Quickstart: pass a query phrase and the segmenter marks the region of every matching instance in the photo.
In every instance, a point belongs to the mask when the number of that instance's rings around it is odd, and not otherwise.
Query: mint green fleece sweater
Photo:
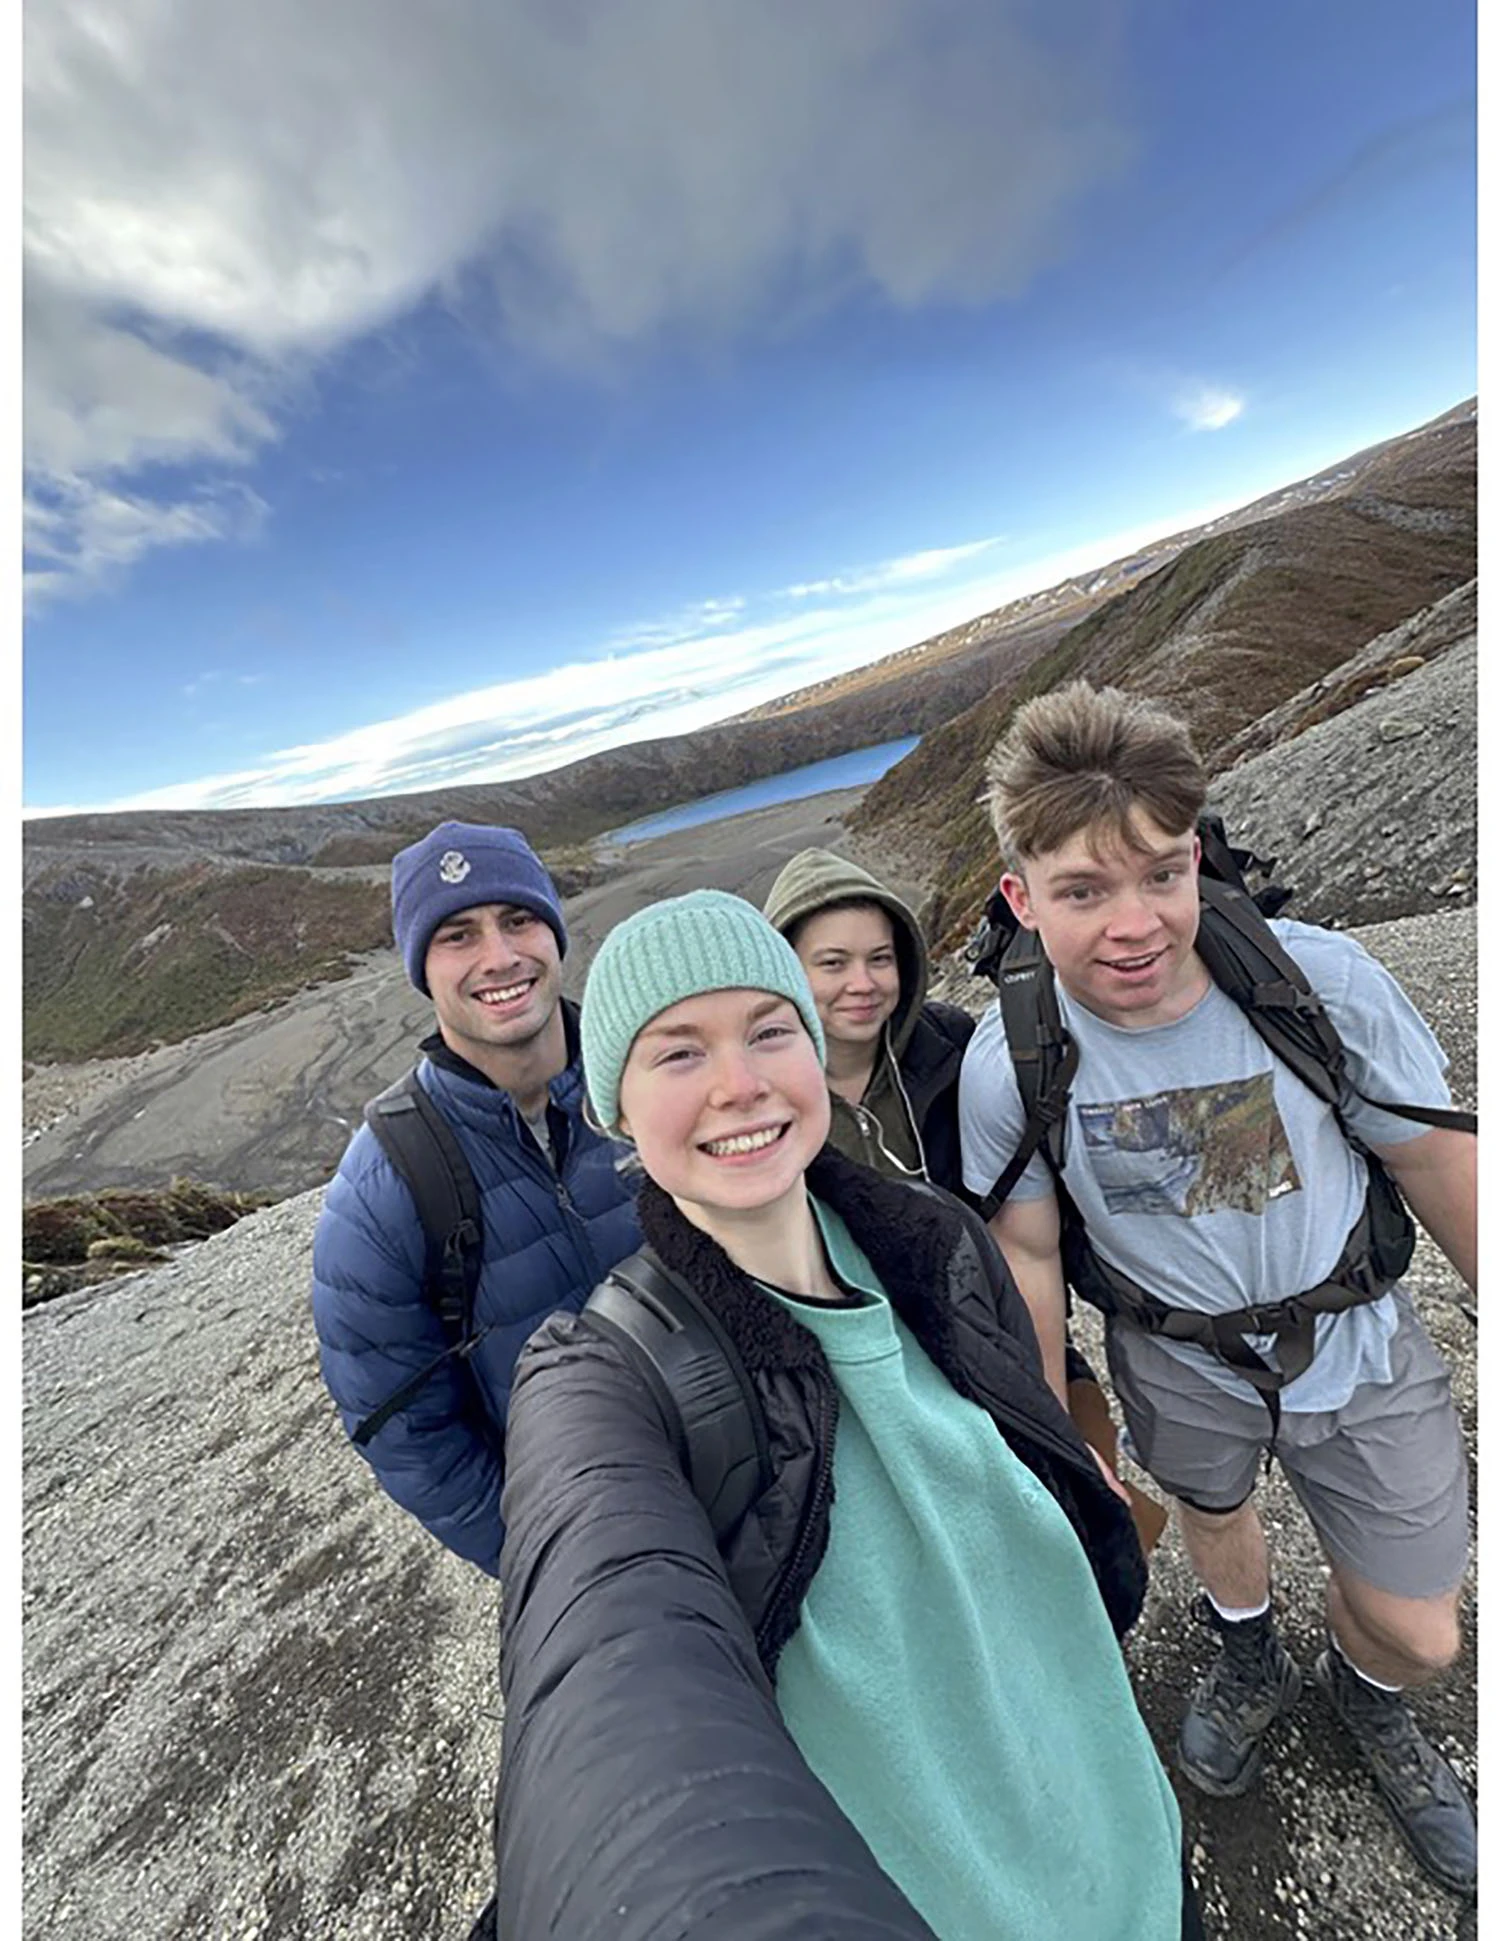
[[[777,1700],[792,1738],[891,1876],[943,1941],[1176,1941],[1181,1929],[1181,1827],[1175,1799],[1141,1717],[1086,1557],[1059,1504],[1012,1453],[984,1411],[956,1393],[894,1313],[873,1271],[836,1212],[814,1203],[831,1263],[840,1280],[872,1297],[866,1306],[839,1309],[777,1296],[820,1340],[840,1395],[829,1544],[777,1673]]]

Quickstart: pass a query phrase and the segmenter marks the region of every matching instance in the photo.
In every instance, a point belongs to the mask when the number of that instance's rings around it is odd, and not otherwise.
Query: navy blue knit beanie
[[[550,876],[525,838],[513,828],[444,822],[393,858],[391,884],[394,935],[412,985],[425,995],[430,995],[425,978],[425,961],[431,937],[440,924],[457,911],[488,904],[507,904],[532,911],[553,929],[561,955],[567,951],[567,936],[559,897]]]

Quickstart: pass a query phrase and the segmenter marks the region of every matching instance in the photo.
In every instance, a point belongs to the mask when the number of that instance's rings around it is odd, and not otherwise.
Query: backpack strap
[[[1201,918],[1196,948],[1215,982],[1244,1010],[1251,1024],[1276,1056],[1337,1113],[1346,1137],[1364,1155],[1367,1149],[1344,1125],[1344,1102],[1350,1094],[1381,1110],[1425,1125],[1475,1133],[1478,1119],[1473,1112],[1372,1099],[1355,1086],[1347,1073],[1344,1047],[1301,966],[1283,946],[1247,892],[1200,875]]]
[[[1066,1113],[1079,1055],[1077,1046],[1063,1024],[1057,998],[1053,971],[1037,933],[1019,927],[1002,954],[997,973],[1001,1012],[1026,1120],[1020,1141],[1005,1169],[977,1206],[982,1218],[990,1220],[1007,1198],[1036,1151],[1045,1144],[1045,1155],[1054,1173],[1060,1173],[1065,1155]]]
[[[356,1446],[364,1447],[454,1355],[467,1358],[487,1330],[474,1333],[473,1314],[482,1254],[481,1202],[471,1169],[450,1124],[411,1070],[365,1106],[365,1121],[410,1192],[423,1229],[426,1257],[423,1291],[449,1338],[449,1347],[357,1425],[351,1436]]]
[[[1323,1283],[1277,1302],[1218,1314],[1169,1307],[1098,1256],[1061,1182],[1068,1097],[1079,1055],[1062,1022],[1052,972],[1036,934],[1019,929],[998,961],[997,977],[1003,1021],[1027,1120],[1015,1154],[978,1210],[990,1220],[1039,1148],[1054,1172],[1062,1218],[1064,1279],[1090,1304],[1169,1339],[1195,1342],[1234,1368],[1260,1392],[1276,1427],[1280,1389],[1308,1367],[1315,1348],[1315,1318],[1379,1298],[1407,1269],[1416,1237],[1411,1217],[1388,1171],[1345,1122],[1350,1096],[1415,1122],[1473,1133],[1478,1129],[1474,1113],[1371,1099],[1350,1080],[1343,1043],[1301,967],[1272,931],[1258,900],[1243,885],[1203,873],[1199,877],[1201,916],[1196,948],[1214,982],[1235,1002],[1274,1055],[1334,1110],[1347,1142],[1364,1158],[1369,1176],[1366,1203],[1335,1266]],[[1279,1366],[1268,1365],[1245,1337],[1273,1335]],[[1246,852],[1232,851],[1222,870],[1255,860]]]
[[[1384,1294],[1409,1265],[1415,1237],[1406,1209],[1384,1169],[1372,1170],[1368,1199],[1334,1267],[1325,1281],[1286,1298],[1216,1313],[1168,1306],[1102,1258],[1090,1243],[1074,1209],[1064,1228],[1064,1266],[1069,1284],[1107,1316],[1119,1315],[1146,1333],[1204,1348],[1236,1371],[1257,1390],[1271,1417],[1273,1438],[1280,1426],[1280,1389],[1300,1376],[1312,1361],[1316,1343],[1316,1318],[1368,1303]],[[1251,1344],[1250,1337],[1273,1336],[1277,1361],[1272,1365]]]
[[[772,1480],[769,1444],[763,1413],[737,1349],[715,1314],[687,1281],[666,1266],[651,1247],[644,1247],[615,1266],[591,1294],[582,1317],[625,1347],[657,1402],[693,1491],[707,1513],[716,1541],[721,1544]]]

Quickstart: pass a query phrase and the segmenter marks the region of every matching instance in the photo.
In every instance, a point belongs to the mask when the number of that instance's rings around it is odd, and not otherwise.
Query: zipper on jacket
[[[755,1635],[758,1653],[764,1658],[766,1641],[797,1577],[809,1547],[831,1485],[833,1463],[835,1422],[832,1418],[831,1382],[820,1381],[817,1442],[820,1453],[819,1468],[794,1549]]]
[[[603,1277],[603,1270],[590,1238],[588,1226],[565,1182],[559,1176],[554,1176],[553,1185],[556,1202],[572,1233],[585,1270],[582,1299],[586,1301],[588,1293],[594,1284]]]
[[[878,1117],[871,1109],[861,1103],[850,1106],[863,1137],[897,1170],[894,1176],[905,1180],[928,1179],[921,1166],[913,1168],[896,1156],[885,1143]],[[922,1150],[919,1137],[917,1141],[919,1155]]]
[[[579,1304],[603,1274],[603,1269],[591,1242],[587,1223],[562,1176],[564,1166],[575,1172],[587,1156],[579,1154],[579,1142],[576,1137],[569,1137],[565,1150],[558,1151],[555,1162],[547,1157],[528,1128],[523,1133],[519,1111],[512,1101],[512,1111],[516,1120],[515,1143],[517,1153],[549,1190],[568,1226],[584,1269],[584,1284]]]

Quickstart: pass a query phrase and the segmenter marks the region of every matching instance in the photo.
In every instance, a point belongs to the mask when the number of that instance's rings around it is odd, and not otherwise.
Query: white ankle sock
[[[1225,1607],[1210,1593],[1206,1592],[1209,1603],[1222,1619],[1231,1623],[1243,1622],[1263,1615],[1271,1608],[1269,1595],[1255,1607],[1237,1608]]]
[[[1401,1686],[1393,1685],[1375,1679],[1356,1665],[1343,1648],[1336,1636],[1330,1631],[1329,1636],[1333,1649],[1350,1670],[1362,1681],[1374,1689],[1389,1695],[1399,1695],[1405,1688]]]

